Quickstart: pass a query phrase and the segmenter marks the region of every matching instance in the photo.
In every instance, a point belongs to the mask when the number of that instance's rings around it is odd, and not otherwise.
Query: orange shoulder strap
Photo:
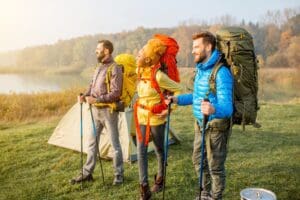
[[[156,74],[159,69],[160,69],[161,65],[159,64],[155,65],[152,69],[151,74],[151,85],[157,92],[160,96],[161,99],[161,103],[164,104],[164,97],[162,91],[161,91],[157,81],[156,78]]]

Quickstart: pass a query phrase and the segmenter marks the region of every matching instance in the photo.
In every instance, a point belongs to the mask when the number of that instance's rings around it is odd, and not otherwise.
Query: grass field
[[[58,118],[28,123],[4,123],[0,125],[0,147],[1,151],[0,164],[0,199],[6,200],[25,199],[112,199],[138,199],[138,173],[137,164],[125,164],[125,183],[119,187],[111,186],[113,176],[112,165],[111,161],[104,161],[105,185],[101,181],[99,164],[97,164],[94,175],[95,181],[84,185],[84,189],[80,190],[80,185],[69,185],[69,179],[78,173],[80,168],[80,153],[47,144],[47,141],[58,122]],[[224,200],[231,200],[240,199],[239,192],[246,187],[260,187],[274,191],[279,200],[295,200],[300,198],[300,136],[300,104],[263,104],[259,113],[258,120],[263,126],[259,129],[247,127],[246,132],[242,132],[240,127],[235,127],[230,139],[228,159],[226,164],[227,170],[227,182]],[[167,177],[166,199],[176,199],[180,200],[193,199],[197,188],[197,179],[191,161],[193,137],[193,119],[190,107],[186,108],[180,107],[172,114],[172,126],[183,140],[182,144],[170,147],[168,160]],[[156,167],[156,160],[154,154],[149,155],[149,176],[155,175]],[[153,195],[153,199],[162,199],[162,194]],[[152,178],[149,183],[153,184]]]
[[[54,92],[37,93],[27,94],[13,94],[15,93],[7,94],[0,94],[0,115],[1,117],[0,121],[0,125],[13,122],[14,123],[18,123],[26,121],[29,122],[52,118],[56,116],[62,116],[76,101],[76,96],[81,92],[85,90],[81,88],[72,88],[64,91]]]

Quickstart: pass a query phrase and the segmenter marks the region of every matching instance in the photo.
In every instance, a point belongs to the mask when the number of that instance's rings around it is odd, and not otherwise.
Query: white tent
[[[80,104],[76,103],[65,115],[58,124],[48,142],[50,144],[74,150],[80,152],[81,143],[80,142]],[[123,156],[125,162],[132,162],[137,160],[136,149],[135,128],[133,118],[133,113],[132,109],[128,109],[124,112],[120,112],[119,117],[119,136],[122,148]],[[88,134],[93,134],[91,117],[88,105],[84,103],[82,108],[83,112],[83,150],[86,154],[87,146],[87,138]],[[100,137],[100,143],[99,147],[100,153],[102,158],[107,159],[111,159],[113,154],[112,153],[112,147],[109,141],[109,137],[105,129],[104,130]],[[181,141],[179,139],[175,134],[170,128],[169,144],[178,143]],[[148,152],[153,151],[153,144],[151,141],[149,144]]]

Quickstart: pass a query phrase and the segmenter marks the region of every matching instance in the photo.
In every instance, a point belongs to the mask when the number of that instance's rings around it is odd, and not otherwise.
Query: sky
[[[61,39],[70,39],[76,37],[101,33],[114,33],[122,31],[134,30],[136,28],[142,26],[146,28],[159,27],[171,27],[176,26],[180,23],[191,19],[200,21],[204,20],[209,21],[221,16],[230,15],[234,17],[239,21],[243,19],[247,21],[257,22],[265,15],[268,10],[282,10],[286,8],[296,8],[300,6],[300,0],[0,0],[0,52],[21,49],[30,46],[44,44],[52,44]]]

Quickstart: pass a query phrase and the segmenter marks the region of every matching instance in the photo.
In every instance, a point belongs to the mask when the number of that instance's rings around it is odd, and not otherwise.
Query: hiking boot
[[[84,173],[82,177],[82,173],[81,173],[76,177],[75,177],[69,181],[71,182],[69,183],[73,184],[82,182],[93,181],[93,177],[92,174],[87,174],[86,176]]]
[[[114,177],[113,184],[114,185],[118,185],[122,184],[124,180],[122,175],[117,175]]]
[[[144,184],[140,184],[140,200],[149,200],[151,197],[151,193],[148,183],[142,183]]]
[[[155,180],[155,184],[152,186],[151,191],[151,192],[155,193],[160,192],[163,190],[164,182],[164,180],[162,176],[160,177],[159,178],[156,174],[154,178]]]
[[[201,194],[201,199],[199,198],[199,194],[198,193],[196,197],[195,200],[213,200],[213,199],[210,194],[210,193],[206,191],[202,191]]]
[[[203,197],[201,194],[201,199],[199,199],[199,196],[196,197],[195,200],[213,200],[212,197],[206,196],[207,197]]]

